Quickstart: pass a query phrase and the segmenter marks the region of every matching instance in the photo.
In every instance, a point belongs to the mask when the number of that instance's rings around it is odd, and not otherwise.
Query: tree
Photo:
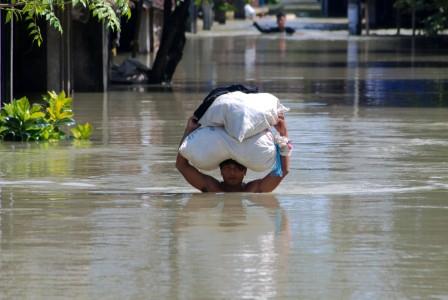
[[[30,36],[39,47],[42,43],[42,36],[40,28],[37,24],[38,20],[42,19],[46,21],[53,27],[62,34],[63,30],[60,21],[55,12],[58,9],[64,10],[65,5],[71,5],[74,7],[81,6],[88,9],[98,20],[104,22],[108,28],[114,31],[120,31],[120,17],[125,16],[130,17],[129,0],[73,0],[69,1],[63,0],[11,0],[11,3],[0,3],[0,9],[6,10],[6,22],[10,22],[13,20],[24,20],[28,24],[27,28]]]
[[[431,35],[436,35],[444,30],[448,27],[448,0],[432,0],[431,6],[429,6],[430,14],[424,20],[425,28],[427,33]]]
[[[11,3],[0,3],[0,9],[7,10],[6,21],[10,22],[13,20],[24,20],[27,24],[28,31],[30,36],[35,43],[40,46],[42,43],[42,35],[39,27],[37,23],[39,19],[45,20],[53,27],[62,34],[63,30],[60,21],[55,12],[58,9],[64,9],[64,6],[70,4],[75,7],[80,6],[87,8],[99,21],[103,21],[109,29],[116,31],[120,31],[120,17],[125,16],[130,17],[129,0],[67,0],[35,0],[11,0]],[[186,30],[186,21],[188,16],[191,0],[164,0],[164,16],[162,33],[160,45],[152,68],[148,73],[148,79],[149,83],[161,83],[170,82],[177,66],[182,57],[183,50],[186,40],[185,34]]]
[[[186,39],[185,35],[190,3],[191,0],[183,0],[176,2],[174,11],[172,8],[172,0],[164,0],[164,16],[162,33],[160,46],[155,59],[152,69],[149,71],[148,78],[149,83],[163,83],[170,82],[177,66],[180,61],[181,60]]]
[[[398,12],[398,16],[403,13],[411,15],[411,21],[414,36],[416,29],[419,24],[424,26],[426,33],[430,35],[436,35],[444,30],[448,27],[448,0],[395,0],[394,5]]]
[[[396,0],[394,5],[397,9],[398,11],[403,12],[411,13],[412,32],[413,36],[415,36],[416,24],[417,20],[416,18],[417,12],[423,9],[424,5],[424,1],[420,0]]]

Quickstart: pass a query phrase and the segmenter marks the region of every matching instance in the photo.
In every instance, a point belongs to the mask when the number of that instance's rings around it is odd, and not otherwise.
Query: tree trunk
[[[164,0],[164,16],[162,34],[160,46],[155,59],[153,66],[148,75],[148,83],[169,83],[171,80],[177,66],[182,57],[184,47],[186,40],[185,34],[186,28],[186,22],[188,17],[190,2],[192,0],[183,0],[172,12],[172,0]]]
[[[137,2],[137,8],[135,11],[136,15],[136,19],[135,30],[132,38],[131,45],[131,49],[132,57],[136,59],[137,54],[139,51],[140,46],[139,45],[139,35],[141,28],[142,16],[144,12],[143,9],[143,0]]]
[[[415,37],[416,27],[416,4],[414,1],[412,8],[412,36]]]
[[[371,35],[370,34],[370,18],[369,13],[370,15],[369,8],[369,0],[366,0],[365,3],[364,17],[365,19],[365,31],[367,36]]]
[[[401,33],[401,13],[399,8],[397,8],[396,11],[396,19],[397,33],[395,34],[400,35]]]

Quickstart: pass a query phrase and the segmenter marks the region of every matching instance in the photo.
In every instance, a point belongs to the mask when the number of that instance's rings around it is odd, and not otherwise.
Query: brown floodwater
[[[183,60],[177,70],[172,86],[158,89],[147,86],[117,86],[106,94],[74,94],[74,105],[77,121],[93,123],[95,130],[91,142],[31,143],[0,143],[0,299],[398,299],[445,299],[448,295],[448,68],[447,44],[386,38],[338,40],[304,40],[296,37],[249,35],[226,37],[189,37]],[[188,185],[174,167],[176,151],[186,120],[211,88],[232,83],[255,85],[278,96],[290,110],[286,121],[295,146],[289,175],[273,194],[200,194]],[[264,175],[249,173],[249,180]]]

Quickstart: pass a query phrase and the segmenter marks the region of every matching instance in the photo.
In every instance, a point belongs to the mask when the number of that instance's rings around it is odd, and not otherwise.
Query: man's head
[[[229,159],[220,163],[220,168],[221,174],[223,178],[224,183],[231,185],[240,185],[242,182],[246,174],[247,170],[247,168],[236,161],[231,159]]]
[[[278,29],[279,28],[282,32],[285,28],[286,22],[286,17],[284,13],[280,12],[279,13],[278,12],[276,16],[277,22]]]

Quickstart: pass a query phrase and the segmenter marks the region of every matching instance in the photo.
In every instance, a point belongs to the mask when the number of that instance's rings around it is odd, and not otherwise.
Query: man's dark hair
[[[226,165],[230,164],[234,164],[243,169],[247,169],[246,167],[236,161],[232,159],[228,159],[224,161],[219,164],[220,169],[221,169]]]
[[[283,12],[278,12],[276,15],[276,19],[278,20],[283,17],[287,17],[286,16]]]

